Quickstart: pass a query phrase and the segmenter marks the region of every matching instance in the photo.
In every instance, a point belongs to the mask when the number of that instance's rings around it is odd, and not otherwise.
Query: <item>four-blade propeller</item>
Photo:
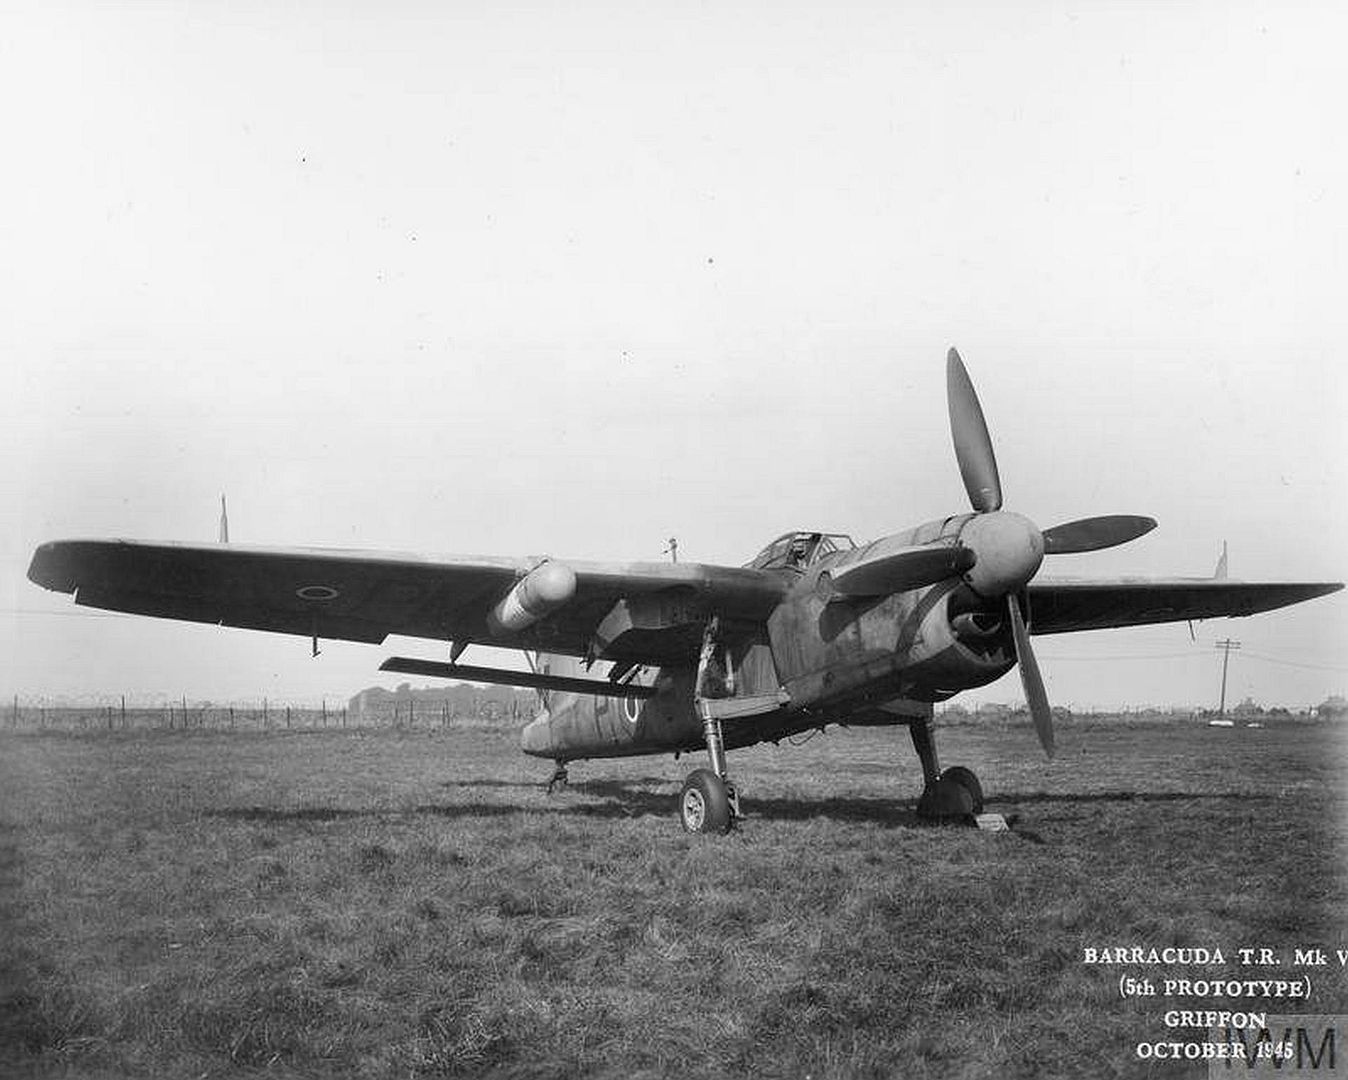
[[[1140,516],[1114,515],[1087,518],[1058,525],[1042,531],[1021,515],[1002,511],[1003,496],[995,456],[982,409],[964,364],[954,348],[948,353],[947,374],[948,409],[956,458],[970,503],[976,514],[961,532],[961,544],[971,550],[974,565],[964,576],[976,593],[988,600],[1004,599],[1010,621],[1017,662],[1027,702],[1038,735],[1046,753],[1052,756],[1054,745],[1050,707],[1041,674],[1031,646],[1028,622],[1024,608],[1024,589],[1038,569],[1043,556],[1099,550],[1131,541],[1156,527],[1155,519]]]

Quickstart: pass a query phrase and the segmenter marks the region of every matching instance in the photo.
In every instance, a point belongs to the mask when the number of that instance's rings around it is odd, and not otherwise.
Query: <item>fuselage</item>
[[[788,580],[788,591],[763,624],[726,627],[719,697],[776,702],[724,725],[727,747],[745,746],[837,722],[860,724],[901,723],[962,690],[992,682],[1014,666],[1015,655],[998,614],[959,577],[873,599],[841,600],[828,594],[828,573],[883,555],[887,550],[948,539],[953,543],[974,515],[962,515],[927,524],[861,547],[818,533],[791,533],[773,542],[750,565]],[[656,688],[656,695],[642,699],[550,692],[543,696],[541,713],[522,732],[522,748],[528,754],[562,760],[696,750],[703,745],[703,728],[694,701],[696,670],[690,665],[638,668],[629,681]],[[539,665],[551,674],[579,675],[587,673],[579,658],[544,655]]]

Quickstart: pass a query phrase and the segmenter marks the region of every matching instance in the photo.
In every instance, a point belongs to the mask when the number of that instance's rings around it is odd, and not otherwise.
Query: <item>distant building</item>
[[[393,692],[381,687],[370,687],[360,691],[349,700],[348,709],[353,722],[360,724],[392,722],[431,722],[448,723],[458,721],[496,722],[505,725],[524,724],[538,712],[537,696],[532,692],[504,686],[484,687],[460,683],[417,689],[403,682]]]
[[[1341,720],[1348,716],[1348,700],[1340,695],[1332,695],[1313,710],[1316,716],[1323,719]]]

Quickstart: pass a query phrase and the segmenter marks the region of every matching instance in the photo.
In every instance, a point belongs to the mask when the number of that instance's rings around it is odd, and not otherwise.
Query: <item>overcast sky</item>
[[[1048,560],[1041,574],[1209,574],[1228,539],[1232,577],[1339,581],[1348,576],[1344,360],[1348,360],[1348,156],[1342,136],[1344,17],[1336,5],[1150,4],[271,4],[11,5],[0,38],[5,167],[0,171],[0,507],[0,690],[27,700],[62,695],[330,701],[376,683],[386,654],[436,655],[433,643],[327,644],[317,660],[298,638],[89,613],[24,578],[35,545],[70,536],[212,541],[224,491],[235,542],[658,560],[673,535],[685,560],[740,564],[780,531],[812,526],[868,539],[966,509],[944,415],[944,351],[960,347],[984,403],[1010,507],[1043,525],[1109,511],[1155,515],[1158,531],[1116,551]],[[1240,638],[1228,697],[1304,706],[1348,689],[1348,603],[1340,595],[1253,619],[1151,629],[1037,639],[1051,699],[1069,705],[1215,703],[1220,666],[1215,639]],[[1015,674],[968,700],[1020,700]]]

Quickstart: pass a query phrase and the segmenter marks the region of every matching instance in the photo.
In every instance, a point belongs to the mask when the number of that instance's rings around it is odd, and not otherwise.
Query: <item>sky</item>
[[[966,509],[945,416],[945,350],[960,348],[988,415],[1009,507],[1045,526],[1094,513],[1149,513],[1161,528],[1118,550],[1047,559],[1041,575],[1208,575],[1227,541],[1233,578],[1337,582],[1348,577],[1347,379],[1348,161],[1339,116],[1348,88],[1338,50],[1348,19],[1334,4],[521,4],[389,3],[6,5],[0,47],[6,165],[0,176],[0,692],[23,700],[330,700],[403,679],[375,671],[386,654],[437,655],[434,643],[328,644],[316,659],[302,639],[89,612],[25,580],[32,549],[47,539],[95,537],[213,541],[225,492],[234,542],[601,559],[660,559],[673,536],[682,560],[739,565],[780,532],[808,526],[870,539]],[[1078,708],[1215,703],[1221,667],[1215,640],[1236,637],[1227,697],[1302,707],[1348,690],[1348,602],[1342,595],[1242,620],[1036,639],[1051,700]],[[1019,701],[1014,673],[964,701]]]

